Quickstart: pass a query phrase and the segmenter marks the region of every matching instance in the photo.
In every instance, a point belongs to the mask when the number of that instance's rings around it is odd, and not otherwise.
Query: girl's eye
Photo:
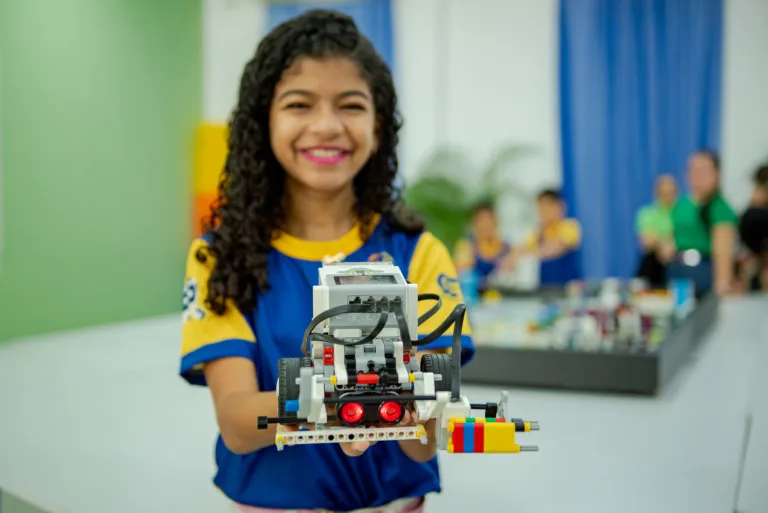
[[[308,105],[305,103],[295,102],[288,105],[287,106],[288,109],[301,109],[308,108]]]
[[[345,110],[365,110],[365,106],[361,104],[347,104],[342,107]]]

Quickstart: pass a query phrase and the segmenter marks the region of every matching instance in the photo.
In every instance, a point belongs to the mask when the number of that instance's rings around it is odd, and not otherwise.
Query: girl
[[[666,245],[661,252],[665,260],[669,260],[668,275],[669,279],[689,279],[693,281],[697,295],[702,296],[714,288],[720,294],[725,294],[731,291],[734,277],[734,257],[735,231],[738,220],[735,213],[720,192],[720,169],[718,156],[714,152],[701,150],[695,153],[690,157],[688,165],[688,180],[691,194],[679,198],[672,210],[674,242]]]
[[[181,374],[191,384],[207,385],[211,391],[220,431],[216,447],[217,473],[213,482],[244,511],[422,511],[425,494],[440,491],[433,422],[426,425],[431,441],[427,446],[415,441],[302,445],[278,452],[274,446],[275,428],[258,430],[258,416],[277,416],[277,365],[279,358],[300,357],[303,333],[312,318],[312,288],[318,281],[318,269],[325,260],[368,261],[385,259],[393,261],[422,293],[439,293],[444,297],[442,310],[419,328],[432,332],[461,299],[456,287],[456,273],[447,250],[404,208],[393,185],[397,172],[396,148],[400,123],[396,112],[397,100],[390,71],[350,18],[331,11],[314,10],[280,25],[264,38],[243,73],[238,102],[230,122],[229,151],[215,204],[204,236],[194,242],[189,252],[184,299]],[[451,346],[451,333],[424,347],[429,351],[444,351]],[[468,361],[474,350],[464,324],[463,361]],[[420,314],[431,305],[420,305]]]

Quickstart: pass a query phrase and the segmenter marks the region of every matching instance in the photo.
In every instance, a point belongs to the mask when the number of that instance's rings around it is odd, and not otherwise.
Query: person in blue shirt
[[[432,420],[426,424],[431,443],[423,445],[418,441],[353,442],[294,446],[278,452],[274,444],[275,426],[258,430],[259,416],[277,417],[277,366],[279,358],[300,357],[303,334],[313,315],[312,287],[318,283],[318,270],[326,261],[393,261],[421,292],[441,295],[442,309],[419,327],[421,335],[434,331],[462,299],[450,253],[404,206],[393,184],[398,171],[397,148],[400,120],[397,113],[397,97],[390,70],[350,18],[329,10],[311,10],[276,27],[260,43],[254,57],[244,67],[237,103],[229,124],[228,153],[216,200],[203,235],[191,244],[185,277],[180,373],[189,383],[209,387],[220,431],[215,448],[217,470],[213,483],[242,511],[326,510],[346,513],[367,508],[391,512],[422,511],[425,495],[441,490]],[[452,343],[451,330],[419,352],[447,352]],[[461,363],[469,361],[474,353],[470,328],[465,319]],[[419,316],[435,304],[419,303]]]

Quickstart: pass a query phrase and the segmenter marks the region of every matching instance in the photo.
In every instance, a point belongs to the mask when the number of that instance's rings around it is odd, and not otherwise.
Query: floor
[[[508,513],[547,512],[588,513],[680,512],[723,513],[737,510],[742,513],[768,512],[768,376],[755,373],[768,367],[768,297],[725,300],[716,328],[669,390],[658,398],[647,398],[532,390],[510,390],[511,414],[540,421],[542,431],[526,435],[524,443],[540,445],[540,452],[515,455],[441,455],[444,492],[429,499],[427,511],[456,512],[478,511],[481,504],[493,504],[493,510]],[[209,484],[214,470],[211,455],[216,426],[207,390],[189,387],[177,376],[179,317],[173,316],[38,338],[0,345],[0,487],[50,513],[228,513],[230,504]],[[465,386],[462,391],[475,402],[497,399],[501,389]],[[12,513],[8,505],[1,513]]]

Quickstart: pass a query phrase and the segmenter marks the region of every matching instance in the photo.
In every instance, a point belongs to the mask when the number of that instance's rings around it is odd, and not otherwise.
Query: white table
[[[230,511],[228,501],[209,484],[214,471],[212,456],[216,427],[208,390],[187,386],[177,375],[180,319],[174,316],[65,334],[58,334],[0,346],[0,488],[19,495],[53,513],[209,513]],[[722,320],[691,366],[680,373],[676,388],[659,399],[540,391],[511,390],[512,415],[540,421],[542,432],[528,434],[521,443],[540,445],[541,452],[516,455],[441,455],[444,492],[430,498],[428,511],[455,512],[478,511],[479,505],[490,503],[497,512],[672,512],[721,513],[734,510],[753,370],[758,352],[759,328],[764,328],[768,299],[729,300],[722,305]],[[498,399],[499,390],[466,386],[463,392],[476,402]]]

